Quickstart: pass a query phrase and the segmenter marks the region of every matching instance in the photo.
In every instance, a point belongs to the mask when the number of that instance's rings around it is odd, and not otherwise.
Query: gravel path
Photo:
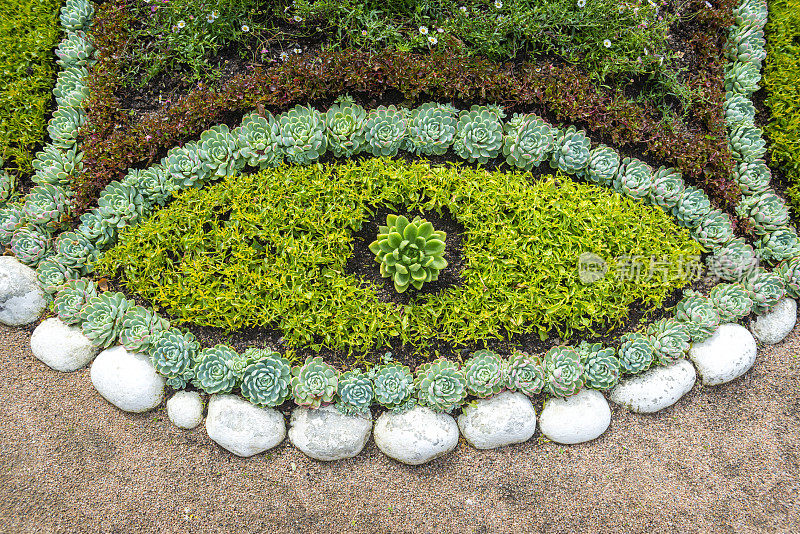
[[[48,369],[30,354],[27,331],[0,328],[0,533],[90,532],[131,533],[160,532],[322,532],[495,533],[534,531],[561,532],[781,532],[800,532],[800,332],[796,331],[782,345],[761,349],[755,368],[738,382],[714,388],[695,388],[675,406],[653,416],[639,416],[615,408],[611,430],[594,442],[569,448],[542,441],[538,434],[526,444],[493,451],[477,451],[462,443],[454,454],[418,468],[405,467],[384,457],[371,442],[358,458],[327,465],[310,460],[287,444],[251,459],[238,459],[217,447],[200,428],[185,433],[170,425],[163,408],[145,415],[125,414],[108,404],[91,388],[88,369],[65,375]]]

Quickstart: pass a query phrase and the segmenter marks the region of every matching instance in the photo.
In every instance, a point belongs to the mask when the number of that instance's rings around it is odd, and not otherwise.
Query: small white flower
[[[247,25],[245,24],[241,26],[241,31],[246,33],[250,31],[250,27]]]
[[[425,26],[420,26],[419,29],[420,34],[425,35],[429,34],[428,33],[428,28]]]
[[[605,39],[603,42],[603,43],[606,48],[610,48],[612,44],[610,40],[609,39]]]
[[[215,19],[219,17],[219,12],[217,10],[213,10],[211,13],[211,16],[215,18]]]
[[[714,6],[707,0],[705,2],[705,6],[710,9]]]
[[[181,29],[185,27],[186,25],[185,21],[183,20],[179,20],[176,26],[177,26],[178,29]]]
[[[303,21],[303,18],[301,16],[297,15],[296,14],[293,18],[294,21],[298,23]]]
[[[649,55],[649,52],[647,48],[645,47],[643,50],[645,56]]]
[[[293,53],[298,54],[302,53],[302,49],[297,47],[293,49]]]
[[[212,23],[216,20],[215,17],[214,18],[212,14],[209,14],[206,19],[208,23]]]
[[[498,9],[500,9],[503,7],[503,3],[501,0],[497,0],[494,2],[494,6]]]
[[[437,28],[437,32],[440,33],[444,33],[444,29],[440,27],[441,28]]]
[[[465,6],[463,6],[459,7],[459,9],[462,13],[466,14],[468,10],[469,9]]]
[[[431,45],[436,45],[438,41],[436,37],[432,35],[428,37],[428,41],[430,44]]]
[[[577,6],[580,8],[584,8],[586,4],[586,0],[577,0]],[[621,12],[623,8],[621,6],[620,8],[620,12]]]
[[[288,59],[289,55],[287,52],[283,51],[284,52],[281,52],[279,56],[281,60],[285,61]]]

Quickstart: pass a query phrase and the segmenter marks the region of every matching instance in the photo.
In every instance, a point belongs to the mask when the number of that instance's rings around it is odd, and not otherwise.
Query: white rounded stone
[[[166,403],[168,417],[173,424],[179,428],[184,429],[192,429],[198,426],[203,420],[203,407],[202,400],[199,393],[195,391],[178,391]]]
[[[600,392],[595,390],[585,389],[567,398],[551,398],[546,401],[539,419],[540,428],[543,435],[552,441],[563,444],[577,444],[593,440],[603,434],[609,426],[611,421],[611,411],[608,403]]]
[[[44,311],[46,304],[44,294],[36,278],[35,270],[23,264],[13,257],[9,256],[0,256],[0,323],[12,326],[19,326],[32,323],[38,319]]]
[[[615,388],[610,391],[609,397],[611,401],[638,413],[654,413],[675,404],[680,398],[691,390],[695,383],[697,375],[694,366],[687,360],[681,359],[667,366],[654,368],[620,382]]]
[[[536,412],[529,398],[523,394],[517,392],[505,391],[487,399],[481,399],[463,408],[462,413],[458,418],[458,425],[461,433],[472,446],[479,449],[491,449],[524,442],[532,437],[536,429]]]
[[[797,320],[797,303],[793,298],[786,297],[777,303],[772,310],[751,322],[750,328],[755,337],[761,342],[765,344],[775,344],[783,340],[793,329]]]
[[[449,415],[435,412],[427,407],[418,406],[402,414],[384,412],[375,423],[374,438],[377,447],[389,457],[408,465],[420,465],[442,456],[453,450],[457,446],[459,434],[456,421]]]
[[[747,372],[754,364],[757,352],[757,344],[752,334],[743,326],[733,323],[727,323],[719,326],[711,337],[702,342],[693,344],[689,352],[689,356],[694,363],[700,376],[702,383],[706,385],[717,385],[732,381]]]
[[[129,352],[122,346],[117,346],[100,352],[92,364],[90,372],[92,384],[99,393],[112,404],[124,411],[138,413],[146,412],[155,408],[162,402],[164,395],[165,379],[156,372],[148,357],[142,354]]]
[[[283,415],[275,409],[258,407],[245,400],[233,395],[213,395],[209,403],[208,412],[205,424],[208,436],[223,448],[240,457],[248,457],[269,450],[282,442],[286,435],[286,427]]]
[[[31,350],[35,357],[53,369],[62,372],[71,372],[79,369],[90,363],[97,354],[97,350],[79,328],[66,325],[58,318],[49,318],[41,323],[34,331],[30,338]]]
[[[359,454],[366,444],[371,433],[372,425],[372,420],[370,415],[361,416],[357,415],[348,416],[340,413],[332,404],[315,409],[310,409],[303,407],[298,407],[292,412],[288,434],[290,442],[298,449],[311,458],[323,461],[331,461],[351,458]]]

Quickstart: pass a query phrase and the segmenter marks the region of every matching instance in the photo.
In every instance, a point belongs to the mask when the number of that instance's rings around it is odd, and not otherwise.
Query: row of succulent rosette
[[[724,110],[736,164],[735,179],[743,195],[737,211],[759,234],[754,248],[734,233],[730,216],[713,207],[704,192],[686,184],[674,168],[654,169],[636,158],[623,158],[610,147],[595,144],[575,127],[555,128],[534,114],[515,115],[510,119],[495,105],[460,111],[451,106],[428,102],[413,110],[382,107],[368,111],[343,96],[324,113],[299,105],[275,117],[270,112],[248,114],[235,130],[221,124],[202,133],[199,140],[171,150],[160,163],[143,170],[130,169],[124,179],[109,184],[99,197],[98,207],[84,214],[77,229],[54,236],[71,210],[70,179],[81,171],[82,154],[76,144],[78,130],[85,120],[81,104],[87,93],[84,82],[94,49],[84,33],[94,10],[86,0],[68,0],[60,17],[67,35],[56,51],[62,68],[54,91],[59,106],[48,126],[51,142],[35,160],[35,186],[23,201],[0,208],[0,238],[23,263],[37,267],[37,276],[61,321],[78,326],[97,348],[106,348],[118,342],[128,350],[147,354],[156,369],[175,390],[191,386],[211,394],[236,392],[260,407],[275,407],[289,400],[310,408],[333,402],[344,413],[364,413],[376,404],[399,412],[418,404],[448,413],[472,397],[485,398],[507,388],[532,396],[542,393],[566,398],[583,388],[610,390],[621,377],[684,358],[692,342],[705,341],[720,324],[767,312],[786,295],[800,298],[800,240],[789,224],[789,213],[783,200],[770,189],[770,171],[763,160],[765,145],[761,130],[754,125],[755,109],[749,97],[759,88],[761,61],[765,58],[763,29],[767,16],[766,0],[746,0],[735,10],[736,24],[730,29]],[[202,348],[191,333],[174,327],[152,310],[136,305],[119,292],[100,292],[90,277],[95,260],[115,243],[120,229],[139,223],[178,192],[253,167],[276,167],[284,162],[309,165],[329,151],[336,157],[350,157],[362,152],[391,157],[404,150],[424,156],[445,154],[451,148],[461,159],[482,163],[502,156],[509,166],[527,171],[547,161],[550,166],[667,210],[712,254],[707,257],[708,271],[726,282],[716,285],[707,296],[688,290],[672,318],[662,319],[639,332],[622,335],[619,348],[587,343],[552,348],[542,357],[516,351],[506,358],[487,350],[478,350],[461,366],[442,358],[422,365],[415,372],[388,357],[368,372],[352,369],[341,373],[317,356],[294,368],[279,352],[253,347],[240,354],[226,345]],[[758,263],[778,265],[771,273]]]

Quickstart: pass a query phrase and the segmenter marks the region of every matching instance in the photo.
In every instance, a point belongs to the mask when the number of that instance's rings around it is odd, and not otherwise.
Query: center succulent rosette
[[[417,289],[421,289],[424,283],[438,280],[439,272],[448,266],[448,262],[443,258],[446,235],[443,231],[435,231],[432,224],[424,219],[416,217],[410,223],[406,217],[389,214],[387,218],[387,225],[379,227],[379,233],[376,240],[368,246],[376,256],[376,261],[380,263],[380,272],[383,277],[392,279],[397,293],[404,293],[410,285]]]

